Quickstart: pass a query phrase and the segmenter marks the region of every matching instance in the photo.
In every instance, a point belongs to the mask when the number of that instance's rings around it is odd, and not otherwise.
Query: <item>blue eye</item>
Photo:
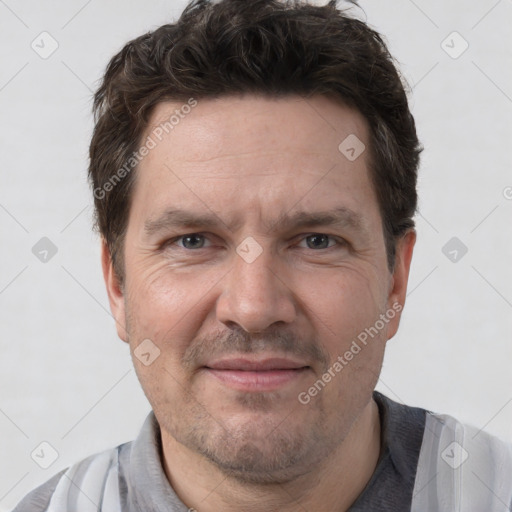
[[[307,245],[307,248],[312,249],[326,249],[331,247],[337,244],[339,245],[341,244],[332,237],[328,235],[319,233],[311,234],[303,238],[305,240]]]
[[[203,235],[194,233],[190,234],[184,235],[176,239],[175,242],[182,241],[181,247],[188,249],[200,249],[205,247],[206,237]]]

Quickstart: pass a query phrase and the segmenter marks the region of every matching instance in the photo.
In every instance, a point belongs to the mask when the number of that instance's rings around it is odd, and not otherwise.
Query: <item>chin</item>
[[[328,431],[320,421],[307,423],[307,419],[291,415],[288,419],[281,413],[277,419],[274,414],[269,415],[261,413],[257,416],[237,415],[222,423],[212,422],[195,423],[194,429],[188,431],[180,438],[174,436],[178,441],[208,460],[227,476],[241,482],[257,485],[285,483],[308,473],[312,467],[322,462],[340,441],[339,432]]]

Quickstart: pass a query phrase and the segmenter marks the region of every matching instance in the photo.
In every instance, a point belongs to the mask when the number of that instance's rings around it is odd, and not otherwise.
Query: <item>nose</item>
[[[256,333],[264,331],[274,324],[279,323],[291,324],[296,316],[296,307],[293,299],[293,295],[286,278],[273,263],[269,250],[264,250],[255,261],[248,262],[236,254],[234,258],[233,268],[223,281],[224,287],[218,299],[216,310],[218,320],[231,328],[233,323],[238,325],[247,332]]]

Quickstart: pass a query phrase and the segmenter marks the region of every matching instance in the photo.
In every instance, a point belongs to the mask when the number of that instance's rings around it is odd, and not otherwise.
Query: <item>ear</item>
[[[393,311],[396,313],[390,321],[388,325],[388,340],[396,334],[400,321],[402,311],[405,304],[408,280],[413,251],[416,240],[416,231],[412,229],[404,233],[403,237],[398,240],[396,245],[395,264],[391,280],[387,306],[389,312]]]
[[[106,242],[104,238],[102,238],[101,247],[101,257],[103,274],[109,300],[111,311],[116,322],[116,327],[119,338],[128,343],[128,339],[126,325],[126,317],[124,296],[124,292],[120,284],[112,263],[111,255]]]

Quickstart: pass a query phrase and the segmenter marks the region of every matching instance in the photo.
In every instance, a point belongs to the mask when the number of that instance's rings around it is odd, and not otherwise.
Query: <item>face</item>
[[[394,274],[388,268],[380,213],[368,170],[368,150],[354,160],[352,151],[340,151],[339,146],[350,134],[369,147],[367,123],[357,112],[326,97],[273,99],[247,96],[202,101],[161,139],[138,166],[124,248],[125,278],[122,289],[118,286],[106,248],[103,254],[105,278],[120,337],[129,342],[137,374],[162,429],[162,437],[200,455],[224,472],[247,482],[284,481],[306,472],[338,447],[369,403],[380,371],[386,342],[397,330],[415,234],[407,235],[398,245]],[[180,103],[158,104],[144,139],[175,112]]]

